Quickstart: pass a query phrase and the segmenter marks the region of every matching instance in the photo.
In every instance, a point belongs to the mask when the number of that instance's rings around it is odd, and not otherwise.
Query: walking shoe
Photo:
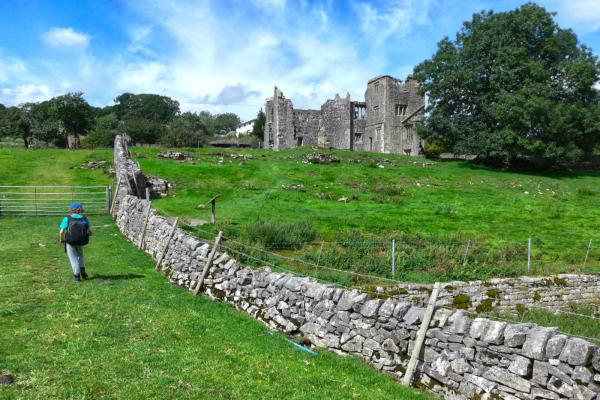
[[[80,271],[80,275],[82,279],[87,279],[88,277],[87,272],[86,274],[85,268],[81,268]]]
[[[75,283],[80,282],[80,275],[73,275],[73,279]]]

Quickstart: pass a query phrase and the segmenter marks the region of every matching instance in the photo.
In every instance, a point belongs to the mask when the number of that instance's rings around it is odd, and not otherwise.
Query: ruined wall
[[[347,150],[351,148],[351,107],[350,96],[349,94],[344,99],[337,94],[333,100],[328,100],[321,106],[321,122],[319,136],[322,138],[319,144],[323,147],[328,147]]]
[[[416,124],[422,121],[424,102],[424,96],[418,93],[419,84],[409,76],[405,82],[387,75],[371,79],[368,83],[364,102],[351,102],[349,93],[344,99],[338,95],[332,100],[328,100],[322,105],[321,110],[294,110],[291,101],[284,98],[282,93],[276,87],[273,98],[267,100],[265,108],[267,116],[265,130],[264,147],[276,150],[304,145],[316,145],[327,148],[344,149],[413,155],[419,155],[421,151],[421,140],[417,133]],[[360,118],[355,114],[355,106],[361,108]],[[289,119],[290,111],[294,116],[291,124]],[[317,126],[317,113],[321,117]]]
[[[318,110],[306,110],[296,109],[294,112],[294,123],[296,143],[299,146],[316,146],[321,117],[321,112]]]
[[[264,139],[263,147],[278,150],[296,147],[294,135],[294,112],[291,100],[285,98],[282,92],[276,86],[274,90],[274,95],[272,99],[268,100],[265,106],[265,114],[266,118],[265,122]]]
[[[453,398],[558,399],[596,399],[600,390],[600,349],[584,340],[563,335],[554,328],[545,328],[530,324],[511,324],[480,318],[471,319],[461,310],[456,311],[440,308],[436,312],[427,332],[424,350],[417,367],[417,381],[432,390]],[[398,379],[402,376],[408,363],[414,340],[425,309],[405,300],[372,298],[369,294],[320,283],[313,279],[275,272],[267,268],[256,269],[243,266],[227,253],[218,251],[203,288],[203,293],[231,304],[274,329],[293,335],[303,335],[314,344],[344,355],[356,355]],[[178,228],[159,268],[173,283],[188,289],[194,288],[210,250],[210,245]],[[140,241],[145,213],[152,204],[119,190],[119,200],[116,221],[123,234],[136,244]],[[163,247],[171,227],[166,218],[159,216],[152,210],[141,247],[155,259]],[[119,143],[115,142],[116,167],[125,161]]]

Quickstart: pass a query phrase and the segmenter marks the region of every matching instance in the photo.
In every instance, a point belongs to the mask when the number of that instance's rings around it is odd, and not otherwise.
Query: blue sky
[[[71,91],[83,91],[87,100],[96,107],[112,104],[114,98],[124,92],[165,94],[179,100],[184,111],[237,112],[244,120],[253,118],[276,84],[300,108],[317,108],[328,98],[349,92],[354,99],[363,99],[367,79],[386,73],[403,79],[420,62],[435,53],[437,42],[444,36],[454,37],[464,21],[480,10],[504,11],[515,8],[524,3],[519,1],[383,0],[378,1],[356,0],[234,0],[196,1],[138,0],[75,1],[59,0],[0,1],[0,103],[10,105],[42,100]],[[560,27],[572,27],[581,41],[600,55],[600,0],[545,0],[537,3],[556,13]]]

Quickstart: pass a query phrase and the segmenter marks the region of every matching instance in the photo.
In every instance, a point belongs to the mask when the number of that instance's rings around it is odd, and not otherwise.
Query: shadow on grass
[[[109,275],[95,274],[90,276],[87,280],[107,280],[114,281],[121,280],[136,279],[145,278],[145,275],[135,274],[125,274]]]

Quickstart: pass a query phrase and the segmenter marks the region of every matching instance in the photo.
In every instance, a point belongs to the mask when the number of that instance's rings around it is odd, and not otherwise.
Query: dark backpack
[[[76,218],[68,217],[68,224],[65,236],[65,240],[67,244],[79,246],[86,245],[89,243],[88,226],[83,218]]]

